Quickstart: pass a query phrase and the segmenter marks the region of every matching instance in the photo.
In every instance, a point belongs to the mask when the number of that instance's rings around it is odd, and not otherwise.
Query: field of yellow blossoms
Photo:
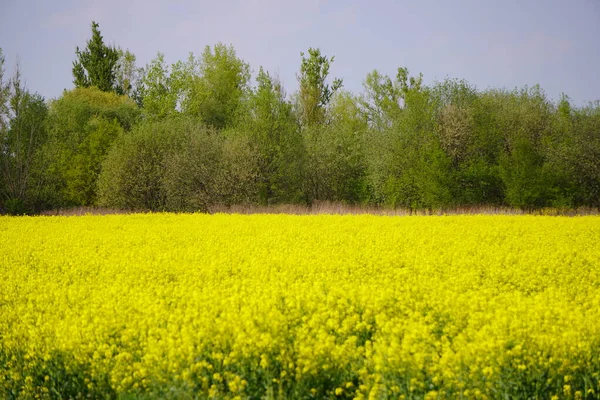
[[[68,217],[0,217],[0,398],[51,398],[188,399],[203,398],[300,399],[323,398],[390,399],[501,399],[600,398],[600,217],[484,216],[448,216],[428,217],[150,214]]]

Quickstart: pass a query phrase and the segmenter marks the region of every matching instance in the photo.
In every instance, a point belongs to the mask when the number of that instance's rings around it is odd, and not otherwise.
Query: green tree
[[[137,83],[139,70],[136,66],[136,56],[128,50],[122,51],[124,50],[119,49],[119,56],[117,64],[115,66],[115,91],[117,94],[126,95],[132,98],[136,99],[137,94],[135,84]]]
[[[572,122],[567,150],[566,161],[572,168],[572,179],[574,183],[573,196],[574,205],[584,205],[592,207],[600,207],[600,163],[597,161],[600,160],[600,100],[596,102],[572,111]]]
[[[139,100],[144,117],[148,119],[163,119],[174,115],[178,113],[177,109],[179,94],[176,85],[171,76],[171,69],[166,63],[164,59],[164,54],[159,52],[155,58],[140,72]]]
[[[329,58],[321,54],[321,49],[309,48],[307,58],[303,52],[300,53],[302,58],[300,72],[297,78],[299,83],[299,91],[297,97],[297,104],[301,125],[307,127],[324,123],[326,118],[326,108],[335,93],[341,88],[343,83],[341,79],[335,78],[331,85],[326,82],[329,75],[330,64],[334,62],[334,56]]]
[[[211,47],[207,45],[198,61],[191,55],[186,64],[179,64],[176,69],[182,88],[182,109],[185,114],[198,118],[207,125],[220,130],[235,125],[239,110],[243,101],[248,94],[250,75],[250,66],[238,57],[233,47],[219,43]]]
[[[371,128],[376,131],[380,132],[390,127],[394,119],[397,118],[401,110],[400,104],[402,100],[403,96],[402,90],[397,81],[392,80],[388,75],[382,75],[379,71],[375,70],[368,74],[363,83],[364,92],[359,98],[359,102],[362,112],[367,119]]]
[[[434,85],[431,90],[435,103],[435,119],[437,127],[436,131],[439,143],[450,163],[448,172],[451,179],[450,188],[455,204],[468,205],[481,205],[485,204],[496,205],[502,204],[504,195],[502,181],[499,175],[498,161],[502,146],[502,130],[498,129],[492,119],[495,107],[501,107],[495,103],[491,104],[489,100],[479,94],[474,87],[462,80],[447,79]]]
[[[7,95],[2,101],[2,112],[0,119],[5,122],[0,127],[0,202],[8,212],[17,214],[34,211],[36,204],[39,180],[40,174],[38,161],[41,147],[46,140],[46,132],[44,124],[47,112],[47,108],[43,98],[37,94],[30,93],[22,84],[19,65],[17,66],[14,74],[6,86],[0,77],[0,86],[9,90],[3,90]],[[4,62],[0,58],[0,63]]]
[[[400,117],[396,120],[392,128],[390,147],[392,153],[391,158],[392,172],[385,183],[384,188],[384,196],[390,205],[413,209],[424,208],[437,208],[454,205],[450,189],[450,161],[441,146],[436,133],[437,126],[435,118],[436,102],[429,88],[425,88],[418,84],[414,85],[405,86],[404,107]]]
[[[329,114],[330,122],[326,125],[307,127],[304,132],[304,140],[307,151],[304,173],[304,192],[308,204],[317,201],[333,201],[353,204],[363,202],[368,199],[365,177],[366,169],[363,138],[367,129],[367,122],[360,110],[356,99],[349,93],[340,91],[333,98],[330,105]]]
[[[259,188],[262,204],[270,204],[280,202],[295,202],[300,200],[302,163],[304,152],[302,140],[293,112],[291,103],[286,98],[284,90],[280,81],[266,72],[261,67],[256,78],[257,85],[249,97],[246,110],[244,110],[242,120],[236,130],[244,132],[257,150],[259,155]]]
[[[8,99],[10,91],[10,86],[8,82],[4,82],[5,68],[4,70],[5,59],[2,48],[0,48],[0,129],[6,129],[8,122],[7,116],[8,106]]]
[[[240,109],[249,92],[248,83],[250,77],[249,66],[237,57],[232,46],[217,44],[212,48],[207,46],[199,60],[191,53],[186,61],[178,61],[170,66],[165,62],[163,53],[158,53],[157,57],[141,71],[136,95],[147,119],[162,119],[181,114],[199,120],[204,124],[219,130],[233,126],[237,123]]]
[[[81,50],[77,46],[76,51],[77,60],[73,62],[73,69],[74,83],[76,87],[84,87],[97,86],[101,91],[111,92],[119,90],[117,79],[117,67],[120,56],[120,51],[114,47],[105,45],[97,22],[92,21],[92,38],[87,41],[87,45],[85,49]]]
[[[167,197],[163,185],[165,181],[165,165],[182,147],[190,125],[181,118],[175,119],[171,118],[158,121],[149,120],[138,125],[130,134],[121,136],[104,161],[98,183],[99,196],[98,203],[104,206],[126,209],[151,210],[166,210]]]
[[[451,202],[448,159],[442,149],[436,133],[437,124],[435,118],[437,104],[436,99],[431,90],[422,84],[422,75],[411,76],[406,68],[398,68],[395,80],[374,72],[370,74],[365,81],[367,95],[362,98],[360,103],[363,114],[368,118],[370,130],[366,137],[365,147],[367,168],[367,181],[373,202],[393,207],[416,208],[428,208],[445,206]]]
[[[96,181],[103,160],[115,139],[133,127],[139,117],[139,109],[133,100],[125,96],[104,92],[94,87],[89,88],[79,88],[64,92],[62,97],[50,103],[48,120],[49,142],[45,152],[51,161],[47,174],[52,178],[53,191],[55,198],[49,201],[55,206],[93,205],[96,198]]]
[[[221,165],[223,157],[223,139],[214,129],[206,128],[200,124],[189,121],[185,130],[181,134],[180,141],[171,148],[171,152],[162,162],[162,170],[163,174],[160,178],[159,190],[164,193],[164,208],[169,211],[186,212],[193,212],[198,211],[207,212],[213,204],[220,202],[220,193],[217,183],[222,173]],[[167,135],[180,134],[177,130],[171,130]]]
[[[546,153],[545,144],[550,136],[552,119],[552,106],[541,89],[537,86],[509,92],[503,91],[492,91],[500,107],[488,111],[493,117],[498,134],[502,139],[502,148],[498,160],[498,167],[504,190],[506,203],[510,206],[524,208],[539,207],[551,205],[553,201],[552,188],[553,178],[544,166],[546,162]]]

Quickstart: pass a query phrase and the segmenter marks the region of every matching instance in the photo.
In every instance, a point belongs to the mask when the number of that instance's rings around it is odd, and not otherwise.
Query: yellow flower
[[[582,377],[593,373],[579,360],[600,358],[595,340],[600,336],[600,217],[461,216],[428,217],[326,216],[158,214],[70,217],[0,217],[0,376],[0,388],[20,388],[23,399],[61,390],[61,376],[83,376],[78,391],[100,396],[104,390],[125,397],[132,394],[172,397],[171,387],[182,397],[243,398],[253,392],[269,398],[328,393],[365,399],[418,397],[437,398],[508,396],[501,381],[528,375],[521,371],[548,371],[548,388],[563,382],[557,393],[543,393],[547,398],[596,396],[596,392],[584,386]]]

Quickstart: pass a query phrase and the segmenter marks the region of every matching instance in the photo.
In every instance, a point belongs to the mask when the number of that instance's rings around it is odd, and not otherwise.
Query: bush
[[[246,138],[232,134],[225,136],[192,120],[180,117],[161,121],[144,123],[119,140],[105,160],[98,183],[99,205],[114,208],[160,211],[207,211],[211,205],[254,203],[257,197],[256,172],[256,155]]]
[[[12,198],[8,200],[4,203],[4,205],[5,213],[9,215],[25,215],[27,210],[24,203],[23,200],[16,198]]]

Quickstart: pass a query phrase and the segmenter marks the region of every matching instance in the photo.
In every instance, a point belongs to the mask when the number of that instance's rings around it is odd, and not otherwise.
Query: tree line
[[[133,52],[105,44],[97,23],[92,23],[92,36],[83,49],[77,48],[72,70],[74,87],[50,102],[24,87],[18,66],[11,78],[5,78],[4,58],[0,48],[0,212],[11,214],[37,213],[44,210],[80,206],[100,206],[133,210],[208,211],[213,205],[298,203],[309,205],[321,201],[415,209],[472,206],[505,206],[527,209],[543,207],[600,207],[600,101],[576,108],[564,94],[558,102],[550,101],[539,86],[511,90],[493,89],[479,90],[464,80],[449,79],[425,86],[421,75],[411,75],[406,68],[399,68],[393,77],[374,70],[364,78],[362,94],[346,92],[341,79],[331,79],[329,69],[334,60],[313,47],[300,55],[297,92],[287,95],[279,79],[261,67],[253,78],[250,66],[236,55],[235,48],[221,43],[206,47],[202,53],[169,65],[160,52],[148,65],[138,68]]]

